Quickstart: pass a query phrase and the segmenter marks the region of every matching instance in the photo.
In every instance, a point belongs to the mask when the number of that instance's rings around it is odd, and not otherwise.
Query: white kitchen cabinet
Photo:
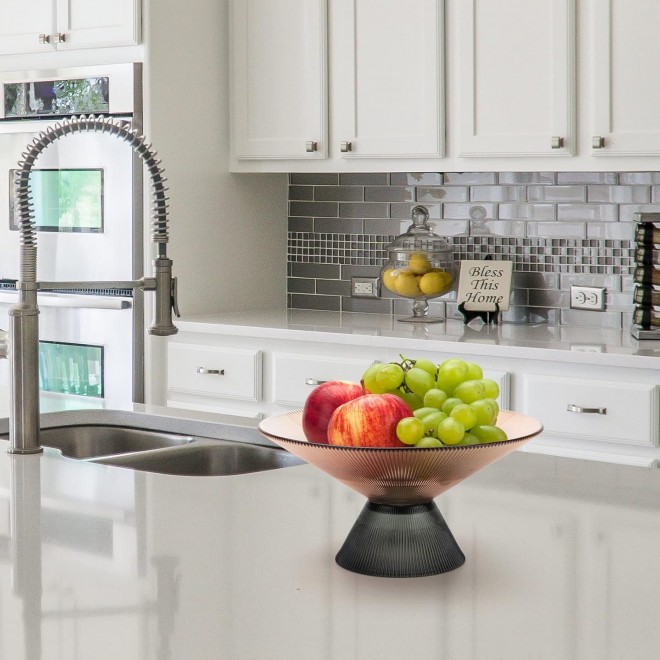
[[[532,658],[548,660],[570,657],[575,648],[574,616],[579,602],[572,569],[579,544],[578,536],[579,522],[577,514],[542,497],[521,497],[520,492],[492,489],[488,490],[488,502],[472,494],[470,479],[466,479],[462,497],[453,497],[453,488],[437,500],[441,513],[448,501],[448,523],[467,559],[459,579],[451,575],[447,587],[447,611],[445,619],[448,657],[465,659],[492,658]],[[515,602],[510,596],[518,587],[529,590],[530,596],[540,607],[533,613],[524,601]],[[522,552],[536,558],[536,562],[525,563],[514,560]],[[509,628],[514,620],[516,632],[510,635],[496,635],[497,631]],[[463,614],[470,610],[481,623],[478,627]]]
[[[525,328],[508,325],[502,327],[501,345],[490,345],[479,338],[459,340],[463,326],[450,321],[434,335],[419,339],[410,335],[407,327],[391,327],[391,320],[377,316],[345,314],[339,319],[328,313],[302,312],[285,314],[267,310],[261,313],[241,313],[212,317],[198,317],[179,321],[180,333],[169,340],[168,406],[234,414],[255,418],[301,408],[314,385],[324,380],[358,380],[372,362],[400,361],[402,355],[411,358],[428,358],[437,363],[454,356],[480,364],[485,377],[496,381],[500,388],[499,407],[533,416],[542,422],[545,430],[524,447],[523,451],[650,467],[660,460],[660,382],[654,356],[628,352],[626,337],[613,336],[609,350],[602,352],[585,351],[582,343],[571,343],[570,334],[547,341],[547,348],[540,348]],[[240,382],[222,391],[213,376],[194,373],[199,366],[212,369],[221,367],[220,355],[226,365],[240,357]],[[258,369],[245,363],[246,356],[258,355]]]
[[[660,154],[660,87],[654,66],[660,57],[660,47],[654,31],[660,20],[660,5],[654,0],[330,0],[309,0],[291,21],[284,17],[294,12],[295,0],[233,0],[235,7],[251,7],[255,18],[234,20],[233,110],[234,120],[232,170],[239,172],[270,172],[577,171],[629,171],[654,169],[652,158]]]
[[[588,658],[651,658],[656,654],[660,640],[660,631],[655,623],[654,617],[660,581],[653,570],[657,560],[657,549],[660,542],[657,508],[652,502],[636,501],[614,505],[609,502],[604,506],[593,506],[584,522],[584,570],[581,574],[584,590],[584,611],[590,613],[583,631],[587,637],[585,647],[593,650]],[[634,616],[626,621],[627,612],[634,612]]]
[[[232,0],[231,5],[231,89],[233,148],[236,158],[304,158],[319,159],[327,155],[327,51],[326,0]]]
[[[558,436],[590,438],[597,437],[611,442],[654,446],[658,444],[659,425],[657,386],[650,383],[625,382],[610,380],[592,380],[588,378],[567,378],[532,374],[524,374],[524,389],[525,397],[522,412],[544,420],[545,432]]]
[[[168,387],[170,391],[216,397],[256,402],[260,400],[261,386],[261,353],[257,348],[237,349],[224,349],[220,347],[174,342],[169,342],[168,363],[171,367]]]
[[[346,158],[442,156],[444,132],[443,0],[351,0],[249,0],[235,0],[231,3],[232,47],[232,145],[236,159],[322,159],[330,155]]]
[[[100,0],[22,0],[22,2],[5,2],[0,10],[0,54],[27,53],[84,48],[129,45],[140,43],[141,0],[117,0],[113,2],[104,2]]]
[[[328,380],[351,380],[358,383],[366,369],[375,362],[400,361],[399,350],[371,347],[355,346],[348,344],[315,342],[312,337],[307,341],[242,337],[240,333],[230,335],[183,331],[168,341],[167,404],[172,407],[237,415],[254,418],[302,408],[309,393],[316,385]],[[494,379],[500,387],[499,403],[502,408],[510,408],[510,373],[502,363],[494,364],[479,360],[484,369],[484,377]],[[451,348],[445,351],[428,351],[421,348],[406,354],[412,357],[428,357],[438,363],[456,355]]]
[[[339,0],[330,1],[332,91],[331,96],[333,149],[338,150],[343,158],[395,157],[439,157],[443,155],[444,126],[444,17],[443,0]]]
[[[660,4],[655,0],[601,0],[592,3],[591,25],[593,33],[592,59],[593,63],[593,93],[592,154],[598,156],[629,155],[649,155],[656,156],[660,154],[660,81],[657,74],[657,64],[660,59],[660,43],[657,37],[657,28],[660,23]]]
[[[327,380],[359,380],[366,368],[375,361],[385,361],[385,350],[366,351],[350,346],[319,345],[311,342],[279,341],[243,337],[239,335],[228,337],[214,334],[182,332],[168,342],[167,405],[174,407],[238,415],[252,418],[302,408],[309,392],[317,384]]]
[[[296,353],[287,353],[275,352],[272,357],[273,404],[302,408],[308,395],[314,387],[328,380],[345,380],[359,382],[364,372],[374,361],[367,358],[339,358],[335,356],[303,355]]]
[[[469,0],[456,5],[459,12],[458,50],[460,76],[459,87],[460,156],[478,156],[567,155],[575,152],[574,109],[575,10],[573,0]]]

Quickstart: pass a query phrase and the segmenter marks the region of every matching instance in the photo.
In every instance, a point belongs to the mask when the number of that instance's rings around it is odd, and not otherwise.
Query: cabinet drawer
[[[343,380],[359,382],[363,373],[374,360],[367,359],[336,358],[324,356],[297,355],[280,353],[273,356],[273,397],[274,403],[287,406],[302,407],[308,395],[316,384],[322,381],[333,380]]]
[[[261,352],[257,350],[241,349],[228,349],[211,346],[196,345],[170,342],[168,346],[168,387],[169,391],[252,401],[259,401],[261,392]]]
[[[650,384],[638,384],[529,375],[525,377],[524,412],[539,419],[543,424],[545,432],[552,435],[579,437],[639,445],[656,445],[658,440],[658,407],[657,386]],[[580,412],[579,409],[602,409],[603,413],[593,412]]]

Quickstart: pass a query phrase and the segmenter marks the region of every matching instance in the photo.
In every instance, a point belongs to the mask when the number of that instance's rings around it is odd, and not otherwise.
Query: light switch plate
[[[605,287],[593,287],[572,285],[570,289],[570,308],[573,309],[593,311],[605,311]]]

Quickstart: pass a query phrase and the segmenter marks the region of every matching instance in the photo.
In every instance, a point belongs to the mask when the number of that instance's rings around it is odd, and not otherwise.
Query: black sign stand
[[[466,325],[476,318],[481,318],[485,324],[498,324],[500,311],[499,304],[495,302],[495,310],[466,310],[464,301],[458,305],[458,311],[464,316],[464,325]]]

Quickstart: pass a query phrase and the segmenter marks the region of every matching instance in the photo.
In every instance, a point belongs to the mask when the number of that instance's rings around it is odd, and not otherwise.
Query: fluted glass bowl
[[[259,427],[260,432],[277,444],[327,473],[366,497],[368,501],[336,558],[338,564],[354,572],[385,577],[415,577],[440,573],[457,568],[466,560],[432,499],[478,471],[522,446],[542,431],[542,423],[531,417],[502,409],[496,423],[507,433],[508,441],[484,444],[430,448],[400,447],[347,447],[307,442],[302,427],[302,411],[295,411],[270,417],[261,421]]]
[[[428,300],[441,296],[454,289],[458,270],[451,247],[445,239],[433,233],[429,224],[429,213],[425,206],[417,206],[412,209],[412,223],[407,232],[397,237],[388,247],[388,259],[382,268],[380,274],[381,282],[386,289],[395,294],[413,300],[413,316],[399,319],[399,321],[420,323],[439,322],[445,319],[428,315]]]

